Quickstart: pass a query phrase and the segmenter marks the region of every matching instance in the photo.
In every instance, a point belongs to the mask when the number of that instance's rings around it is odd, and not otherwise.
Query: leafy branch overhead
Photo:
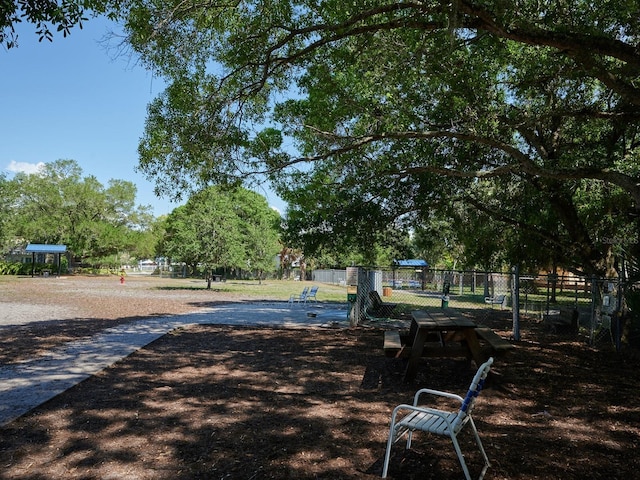
[[[8,49],[18,47],[18,35],[16,31],[16,25],[24,21],[32,24],[35,28],[35,33],[40,41],[44,40],[53,41],[55,32],[62,33],[63,37],[67,37],[75,25],[81,28],[86,20],[85,11],[91,9],[99,10],[98,3],[91,0],[10,0],[0,2],[0,44],[4,44]]]
[[[144,2],[132,1],[123,12],[132,45],[148,65],[164,75],[172,85],[150,105],[146,131],[140,145],[140,169],[156,180],[160,193],[175,194],[192,184],[227,183],[267,175],[290,205],[291,240],[311,244],[309,232],[321,232],[326,245],[335,237],[379,232],[383,225],[406,225],[418,230],[436,214],[464,226],[492,217],[492,240],[499,240],[510,262],[542,257],[544,251],[569,268],[603,274],[613,268],[612,255],[624,251],[637,259],[640,247],[637,239],[640,191],[638,152],[638,121],[640,117],[640,19],[637,2],[571,0],[567,2],[508,1],[330,1],[318,3],[304,1]],[[460,226],[459,239],[470,246],[475,239]],[[341,217],[345,211],[354,212],[350,222]],[[617,246],[605,238],[627,239]],[[322,185],[345,193],[329,192]]]

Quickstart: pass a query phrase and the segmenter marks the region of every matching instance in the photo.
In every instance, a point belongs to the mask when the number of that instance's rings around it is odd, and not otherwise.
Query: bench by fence
[[[548,310],[543,313],[543,322],[552,333],[571,333],[578,334],[580,314],[577,309],[560,308],[556,310]]]
[[[384,341],[383,348],[386,355],[392,357],[396,356],[403,348],[402,340],[400,334],[399,330],[388,330],[384,332]]]
[[[498,296],[485,297],[485,299],[484,300],[486,304],[490,304],[493,309],[493,305],[500,305],[501,309],[502,309],[505,304],[506,300],[506,295],[496,295]]]
[[[379,295],[377,291],[373,290],[369,292],[370,306],[366,309],[366,313],[369,317],[378,318],[386,318],[390,316],[396,308],[397,304],[393,303],[383,302]]]

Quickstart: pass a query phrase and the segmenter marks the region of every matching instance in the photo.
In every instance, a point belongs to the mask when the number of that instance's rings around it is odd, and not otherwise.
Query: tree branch
[[[484,168],[472,171],[463,171],[445,167],[428,165],[406,169],[406,173],[418,173],[422,171],[441,174],[452,177],[467,178],[485,178],[516,174],[527,174],[533,177],[537,176],[557,180],[569,180],[592,179],[599,180],[619,186],[631,195],[634,199],[638,208],[640,208],[640,181],[635,177],[607,168],[603,169],[595,168],[579,168],[568,170],[553,170],[540,166],[531,158],[517,148],[498,140],[472,134],[442,130],[417,132],[412,131],[385,133],[359,137],[342,137],[307,126],[314,129],[318,133],[328,138],[333,138],[342,142],[348,141],[344,146],[330,149],[324,153],[314,156],[300,157],[292,160],[289,164],[320,161],[330,157],[355,151],[365,146],[379,142],[415,139],[426,140],[441,138],[445,138],[484,145],[504,153],[516,161],[513,163],[495,167],[488,165]]]

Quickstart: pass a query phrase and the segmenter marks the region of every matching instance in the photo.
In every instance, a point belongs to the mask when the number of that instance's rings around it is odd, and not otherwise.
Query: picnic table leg
[[[476,333],[474,328],[468,328],[463,330],[463,335],[469,351],[471,357],[478,366],[482,365],[486,360],[482,353],[480,344]]]
[[[423,351],[425,342],[427,337],[427,331],[417,328],[411,349],[411,354],[409,358],[404,377],[404,382],[409,382],[415,379]]]

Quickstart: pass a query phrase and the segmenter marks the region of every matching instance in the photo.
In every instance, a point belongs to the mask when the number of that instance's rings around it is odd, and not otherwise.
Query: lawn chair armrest
[[[414,401],[413,406],[417,406],[419,401],[419,397],[423,394],[429,394],[437,396],[444,397],[456,400],[461,403],[465,400],[462,397],[456,394],[425,388],[417,391],[414,397]]]

